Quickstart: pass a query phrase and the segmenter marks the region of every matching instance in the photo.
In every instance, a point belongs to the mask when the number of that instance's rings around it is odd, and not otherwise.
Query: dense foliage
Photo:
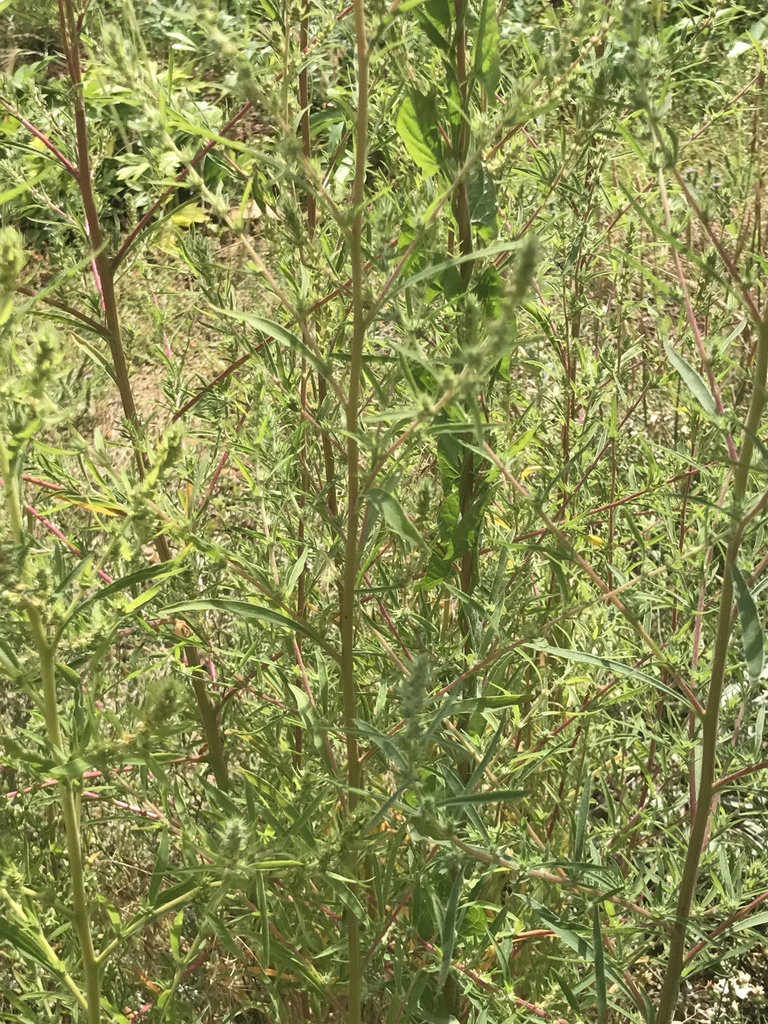
[[[0,1],[0,587],[0,1019],[5,1021],[430,1022],[584,1021],[763,1020],[761,930],[768,919],[764,651],[768,321],[764,247],[764,9],[755,3],[408,0],[351,4],[98,0]]]

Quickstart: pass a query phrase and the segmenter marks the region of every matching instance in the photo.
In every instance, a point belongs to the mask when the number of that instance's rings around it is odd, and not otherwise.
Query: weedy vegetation
[[[1,1],[0,26],[0,1020],[33,1024],[118,1022],[384,1024],[766,1021],[768,882],[766,707],[763,628],[766,590],[768,301],[765,247],[765,13],[761,5],[682,0],[353,0],[346,6],[302,0]]]

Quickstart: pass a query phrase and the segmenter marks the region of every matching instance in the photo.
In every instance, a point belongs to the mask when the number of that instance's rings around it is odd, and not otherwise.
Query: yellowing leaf
[[[83,501],[71,498],[63,498],[68,504],[77,506],[93,512],[112,517],[124,517],[126,513],[124,510],[93,502]]]
[[[191,202],[179,208],[170,218],[172,223],[180,227],[187,227],[195,223],[206,223],[209,219],[209,214],[204,211],[197,203]]]
[[[534,473],[540,470],[542,467],[538,465],[532,465],[527,467],[522,471],[521,476],[521,480],[525,480]]]

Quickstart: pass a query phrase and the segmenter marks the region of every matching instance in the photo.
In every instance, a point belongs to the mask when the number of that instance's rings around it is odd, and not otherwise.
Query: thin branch
[[[20,114],[0,96],[0,103],[8,112],[17,121],[44,145],[75,180],[79,179],[78,169],[55,145],[50,139],[31,122]]]

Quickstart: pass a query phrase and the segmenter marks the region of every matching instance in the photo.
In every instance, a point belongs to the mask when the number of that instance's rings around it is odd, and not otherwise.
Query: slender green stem
[[[22,505],[18,485],[18,477],[11,465],[10,457],[2,431],[0,431],[0,472],[6,497],[5,498],[11,524],[11,534],[14,545],[19,548],[22,546],[24,530],[22,512]]]
[[[80,948],[87,1006],[87,1024],[99,1024],[101,1017],[101,980],[98,960],[93,944],[88,900],[86,890],[80,822],[79,803],[75,790],[76,783],[63,779],[58,788],[65,830],[72,896],[73,920]],[[48,642],[39,609],[31,604],[26,609],[38,654],[43,686],[46,725],[49,740],[57,757],[63,758],[62,742],[55,679],[55,648]]]
[[[170,985],[164,992],[164,1012],[163,1019],[168,1019],[168,1015],[174,1011],[173,1002],[173,997],[210,935],[210,926],[205,922],[199,929],[183,959],[178,965]],[[232,887],[232,879],[224,877],[205,908],[205,916],[214,915],[216,911]]]
[[[710,818],[716,770],[719,715],[726,672],[728,649],[732,625],[733,587],[731,568],[736,562],[744,530],[749,517],[744,515],[743,504],[746,494],[754,446],[754,438],[758,431],[766,399],[766,379],[768,372],[768,308],[760,324],[752,395],[733,485],[733,523],[726,551],[711,675],[700,739],[701,764],[695,811],[691,827],[683,873],[679,888],[675,919],[672,925],[668,961],[656,1019],[657,1024],[671,1024],[677,1004],[689,918],[699,872],[699,867]]]
[[[37,942],[44,950],[52,968],[62,979],[82,1009],[87,1010],[87,1000],[77,983],[65,969],[60,959],[35,920],[30,920],[30,916],[25,913],[23,906],[10,895],[6,890],[2,890],[1,895],[17,918],[34,931]]]
[[[101,989],[99,966],[92,939],[88,901],[85,883],[83,851],[81,841],[79,805],[73,780],[62,779],[58,788],[66,839],[72,896],[73,920],[80,948],[83,975],[85,983],[86,1017],[89,1024],[99,1024],[101,1017],[100,1007]],[[43,710],[47,735],[56,761],[62,763],[67,760],[60,723],[55,674],[55,646],[48,641],[39,604],[31,595],[26,601],[26,610],[34,643],[37,651],[43,690]],[[23,522],[17,476],[12,465],[4,437],[0,433],[0,467],[11,523],[12,538],[17,547],[23,542]]]
[[[347,519],[343,579],[340,595],[341,655],[341,678],[347,749],[348,812],[354,811],[361,782],[361,767],[355,728],[358,701],[355,673],[355,640],[356,590],[358,567],[358,539],[360,520],[360,457],[358,439],[360,398],[365,330],[364,287],[364,261],[362,249],[363,213],[368,141],[368,57],[364,0],[354,0],[354,19],[358,72],[357,107],[355,134],[355,169],[352,196],[353,213],[350,236],[353,320],[350,359],[349,389],[346,404]],[[351,1024],[360,1024],[362,995],[362,957],[357,917],[350,911],[346,913],[349,960],[349,995],[347,1021]]]

